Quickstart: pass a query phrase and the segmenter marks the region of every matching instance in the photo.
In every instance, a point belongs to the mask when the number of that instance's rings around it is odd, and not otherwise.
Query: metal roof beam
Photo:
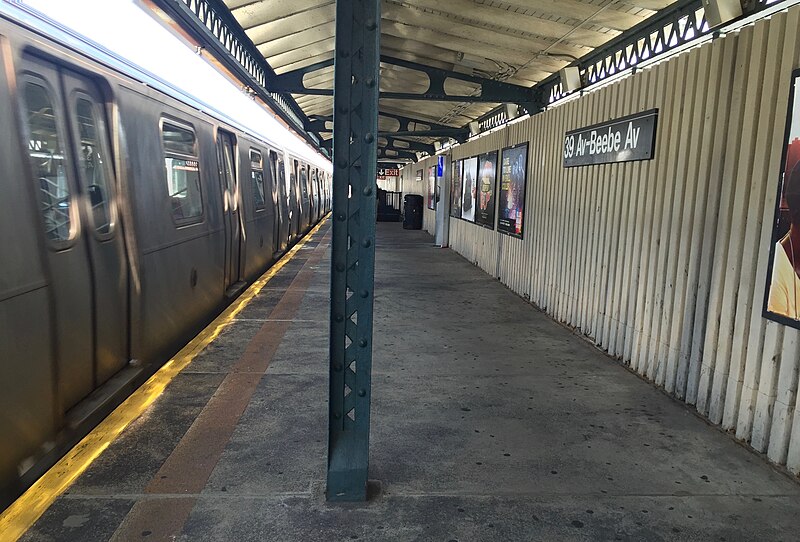
[[[469,128],[450,128],[446,129],[442,129],[418,131],[379,132],[378,137],[428,137],[432,138],[451,137],[459,141],[465,141],[469,136]]]
[[[332,132],[332,126],[328,128],[328,124],[333,122],[332,116],[316,115],[310,115],[306,124],[306,129],[313,132],[318,133],[327,133]]]
[[[535,95],[531,88],[476,76],[439,68],[435,68],[422,64],[383,55],[380,60],[384,63],[425,73],[429,79],[429,85],[428,90],[420,94],[392,92],[381,93],[381,98],[399,99],[453,101],[502,103],[509,102],[523,104],[536,102]],[[469,82],[480,86],[480,92],[479,96],[463,95],[449,95],[444,88],[446,79],[452,79]]]
[[[310,65],[295,69],[275,76],[272,81],[273,90],[298,94],[304,94],[333,95],[333,89],[309,89],[305,87],[304,80],[305,75],[334,65],[334,58],[328,58]]]
[[[400,123],[399,131],[411,131],[410,125],[413,124],[417,125],[421,124],[429,127],[431,130],[436,129],[451,129],[454,127],[429,121],[388,112],[384,111],[380,111],[379,116],[396,120]]]
[[[414,151],[426,152],[432,155],[435,151],[434,145],[422,143],[417,141],[408,141],[387,135],[379,135],[379,138],[384,138],[387,142],[382,146],[379,139],[378,146],[388,150],[405,151],[409,152]],[[401,142],[407,146],[398,146],[397,142]]]
[[[392,113],[379,111],[379,116],[382,117],[393,119],[399,122],[399,130],[396,132],[383,132],[383,134],[394,135],[398,135],[404,132],[408,132],[430,134],[432,130],[454,130],[463,131],[462,129],[429,121],[409,117]],[[333,116],[323,115],[310,115],[305,129],[318,133],[331,132],[331,128],[328,127],[328,123],[333,123]],[[428,126],[430,130],[415,131],[411,130],[411,124]],[[430,135],[430,137],[440,137],[435,135]]]
[[[379,147],[377,150],[377,159],[405,159],[416,160],[416,154],[413,152],[402,150],[392,150],[384,148]],[[394,154],[389,154],[390,150]]]
[[[427,90],[421,93],[381,92],[381,98],[415,100],[458,101],[462,102],[517,103],[529,109],[540,107],[540,95],[531,88],[430,66],[381,54],[382,63],[421,72],[428,76],[429,82]],[[307,88],[303,81],[306,74],[332,66],[334,59],[326,59],[311,65],[274,76],[272,90],[285,93],[329,96],[333,95],[333,89]],[[454,95],[446,93],[445,82],[448,78],[472,83],[480,87],[480,93],[476,95]]]

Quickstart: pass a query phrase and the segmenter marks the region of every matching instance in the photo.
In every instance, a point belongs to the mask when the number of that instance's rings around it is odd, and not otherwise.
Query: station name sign
[[[564,141],[563,167],[570,167],[653,159],[658,110],[653,109],[647,111],[567,132]]]

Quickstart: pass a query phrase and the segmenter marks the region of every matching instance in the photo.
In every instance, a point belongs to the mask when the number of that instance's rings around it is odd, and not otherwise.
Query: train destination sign
[[[595,125],[570,131],[565,134],[563,167],[569,167],[653,159],[658,109],[653,109],[644,112],[616,119]]]

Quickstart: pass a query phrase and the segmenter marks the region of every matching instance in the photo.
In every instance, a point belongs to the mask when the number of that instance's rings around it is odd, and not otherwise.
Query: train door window
[[[282,158],[280,158],[276,152],[272,151],[270,153],[271,162],[274,168],[273,177],[279,185],[283,187],[283,195],[285,202],[288,206],[289,196],[289,184],[285,172],[285,164]]]
[[[101,142],[101,133],[98,133],[98,125],[96,107],[88,98],[80,96],[75,103],[77,120],[80,140],[79,172],[82,176],[86,186],[92,211],[91,215],[96,233],[102,237],[111,234],[113,225],[109,202],[111,191],[108,172],[108,163],[106,158],[104,146]]]
[[[305,166],[300,166],[300,170],[299,174],[303,201],[305,202],[309,200],[308,187],[307,182],[308,180],[306,168]]]
[[[44,221],[46,237],[52,242],[59,243],[73,238],[71,195],[67,177],[67,159],[59,132],[57,116],[50,93],[44,85],[28,81],[24,90],[26,106],[27,120],[30,136],[28,144],[28,153],[34,178],[38,185],[41,199],[41,213]]]
[[[311,175],[311,179],[312,183],[311,186],[312,192],[312,196],[316,203],[317,193],[317,173],[316,169],[312,169]]]
[[[198,155],[196,149],[196,138],[192,130],[164,121],[162,125],[162,133],[165,155],[166,177],[167,187],[171,205],[173,219],[179,224],[199,222],[202,216],[203,208],[200,180]]]
[[[276,169],[278,176],[278,181],[286,188],[284,193],[286,204],[289,210],[289,217],[291,217],[292,213],[290,201],[291,201],[291,179],[286,174],[286,167],[284,159],[278,156]]]
[[[281,193],[281,189],[286,185],[282,184],[283,182],[283,176],[279,174],[278,169],[278,162],[277,153],[274,151],[269,151],[269,166],[271,178],[278,191],[279,195]]]
[[[281,158],[279,158],[277,164],[277,169],[280,181],[284,184],[286,197],[288,203],[291,191],[291,179],[287,178],[286,174],[286,170],[285,161]]]
[[[258,151],[254,149],[250,149],[251,169],[251,175],[253,186],[253,190],[256,210],[261,210],[265,209],[265,198],[264,175],[262,154]]]

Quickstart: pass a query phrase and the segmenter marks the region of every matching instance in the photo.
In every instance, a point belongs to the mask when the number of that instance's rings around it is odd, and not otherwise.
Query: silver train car
[[[142,74],[107,60],[108,52],[74,45],[54,32],[45,30],[0,10],[0,316],[0,511],[17,496],[192,337],[331,209],[331,179],[322,156],[314,163],[291,154],[269,140],[222,120],[225,116],[201,112],[191,100]]]

